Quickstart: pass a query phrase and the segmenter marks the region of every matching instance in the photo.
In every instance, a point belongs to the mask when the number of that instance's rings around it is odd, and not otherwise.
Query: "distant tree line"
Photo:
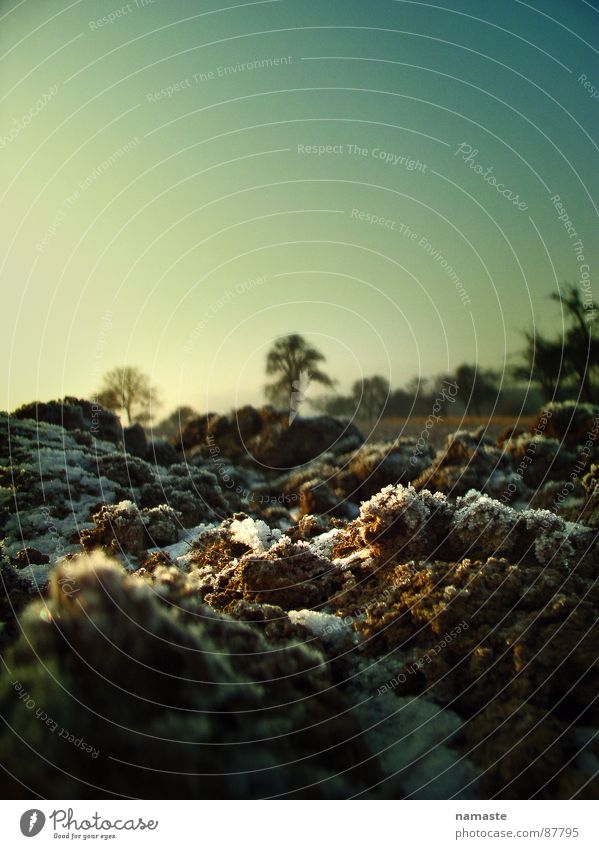
[[[442,403],[442,414],[448,414],[449,406],[457,400],[459,406],[451,411],[452,415],[465,413],[472,416],[499,415],[523,415],[535,413],[543,399],[541,392],[535,387],[514,384],[504,375],[502,380],[500,372],[490,369],[481,369],[469,364],[462,364],[452,373],[442,373],[433,377],[412,379],[403,387],[392,389],[384,377],[376,375],[354,382],[351,395],[329,395],[310,400],[311,406],[319,412],[339,417],[353,416],[368,421],[384,416],[403,418],[428,416],[434,404]]]
[[[454,411],[475,416],[498,415],[526,415],[534,413],[544,401],[570,398],[599,403],[599,341],[592,336],[596,325],[596,312],[593,304],[583,302],[579,289],[567,283],[563,290],[550,296],[561,308],[564,328],[562,335],[551,338],[532,329],[524,332],[524,347],[516,363],[503,371],[464,363],[451,372],[425,378],[414,377],[404,387],[392,388],[385,376],[373,375],[355,381],[348,395],[332,392],[314,397],[312,388],[316,385],[332,390],[336,383],[323,369],[324,355],[298,333],[278,337],[267,354],[265,370],[271,381],[264,386],[266,398],[278,407],[290,409],[290,421],[306,403],[313,411],[338,417],[354,417],[370,421],[383,416],[404,418],[429,415],[431,408],[442,399],[442,413],[457,400],[460,407]],[[120,367],[108,371],[96,396],[98,403],[116,412],[129,423],[151,424],[159,405],[158,394],[147,376],[138,367]],[[184,425],[199,414],[192,408],[183,406],[154,426],[155,431],[168,438],[175,436]],[[443,386],[455,388],[443,393]]]
[[[503,371],[464,363],[451,374],[441,374],[431,378],[414,378],[402,388],[392,389],[384,376],[375,375],[355,382],[349,395],[327,395],[311,401],[312,406],[321,412],[337,416],[355,416],[369,420],[382,416],[427,416],[444,382],[454,382],[457,388],[456,396],[466,414],[477,416],[496,415],[526,415],[535,412],[543,401],[573,398],[585,402],[599,403],[598,373],[599,369],[599,342],[593,335],[597,318],[593,302],[583,302],[579,288],[567,283],[562,290],[549,296],[561,306],[564,327],[562,335],[551,338],[533,329],[524,332],[524,347],[518,356],[518,361]]]

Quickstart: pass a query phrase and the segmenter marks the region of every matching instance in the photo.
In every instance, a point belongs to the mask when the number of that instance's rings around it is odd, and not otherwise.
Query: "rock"
[[[269,466],[281,469],[291,468],[311,461],[328,452],[340,454],[357,449],[363,442],[363,438],[356,426],[328,416],[304,418],[297,416],[289,426],[285,418],[260,435],[260,444],[251,447],[257,460]]]
[[[148,463],[160,466],[167,467],[179,462],[179,458],[173,446],[167,440],[161,439],[153,439],[148,442],[146,457]]]
[[[148,452],[148,445],[145,431],[141,424],[137,423],[124,428],[123,433],[123,441],[126,452],[142,459],[146,459]]]
[[[244,407],[229,416],[206,415],[189,423],[175,442],[175,447],[182,452],[201,450],[205,456],[221,456],[242,464],[287,469],[309,462],[326,452],[340,453],[356,450],[363,442],[363,438],[356,426],[327,416],[320,416],[307,418],[297,417],[290,423],[288,413],[267,406],[258,410],[251,407]]]

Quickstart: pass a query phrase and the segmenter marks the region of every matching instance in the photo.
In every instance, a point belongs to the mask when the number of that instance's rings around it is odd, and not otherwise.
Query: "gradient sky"
[[[566,280],[578,284],[586,264],[594,290],[598,256],[599,3],[582,0],[441,0],[436,4],[387,0],[276,0],[243,4],[187,0],[114,2],[0,1],[0,166],[4,327],[1,343],[8,376],[2,383],[0,407],[11,409],[29,400],[92,394],[105,370],[123,363],[142,366],[162,392],[165,412],[183,402],[207,411],[262,400],[265,353],[276,336],[299,331],[326,354],[328,369],[344,392],[361,375],[383,373],[397,387],[415,374],[430,375],[469,361],[501,369],[515,361],[525,328],[559,332],[561,316],[547,296]],[[460,143],[478,151],[474,161],[488,169],[527,206],[520,210],[456,154]],[[551,200],[558,193],[584,248],[582,264]],[[223,68],[285,57],[285,62],[224,74]],[[337,146],[323,156],[300,151],[308,146]],[[421,162],[411,171],[393,156]],[[442,264],[453,267],[461,292]]]

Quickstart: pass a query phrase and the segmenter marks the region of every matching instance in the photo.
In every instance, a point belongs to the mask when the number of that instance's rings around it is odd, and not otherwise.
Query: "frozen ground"
[[[0,505],[3,533],[0,639],[6,671],[0,689],[4,796],[27,795],[28,791],[55,798],[110,796],[460,798],[596,797],[598,595],[597,591],[597,409],[560,405],[541,412],[528,431],[498,440],[463,430],[448,436],[441,446],[419,446],[416,435],[367,444],[326,421],[318,426],[331,442],[323,448],[309,423],[300,423],[302,450],[311,438],[318,454],[299,465],[292,433],[276,439],[273,413],[244,412],[253,453],[243,456],[228,421],[212,423],[214,438],[199,425],[163,456],[165,465],[127,453],[119,442],[91,439],[82,429],[3,416]],[[86,744],[70,745],[53,729],[55,723]]]

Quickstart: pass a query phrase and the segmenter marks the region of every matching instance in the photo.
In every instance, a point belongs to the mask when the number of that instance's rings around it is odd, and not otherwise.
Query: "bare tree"
[[[144,424],[150,422],[156,409],[160,405],[155,388],[151,385],[149,377],[138,368],[128,366],[126,367],[115,367],[104,375],[101,388],[97,395],[97,401],[106,408],[120,414],[125,413],[128,425],[135,421]]]

